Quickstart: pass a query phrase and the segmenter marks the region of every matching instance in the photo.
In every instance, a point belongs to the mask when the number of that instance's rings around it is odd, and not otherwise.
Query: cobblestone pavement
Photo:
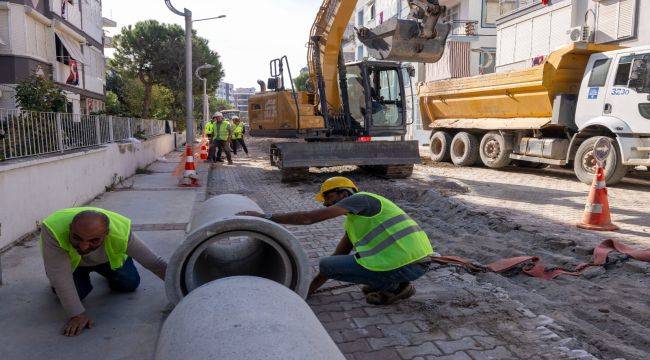
[[[470,190],[468,194],[458,196],[469,203],[514,211],[517,215],[531,219],[538,218],[540,223],[550,220],[570,225],[574,225],[581,220],[587,196],[589,192],[589,186],[578,181],[572,171],[557,168],[539,169],[524,169],[511,166],[502,170],[495,170],[484,167],[456,167],[449,163],[434,164],[426,161],[426,165],[418,166],[415,173],[415,178],[430,181],[440,179],[456,181]],[[650,172],[645,171],[628,178],[622,183],[607,189],[613,222],[622,229],[613,235],[637,244],[650,245],[650,214],[648,210],[650,202]],[[422,149],[423,156],[428,156],[428,150]]]
[[[527,297],[511,296],[509,282],[495,275],[475,276],[453,268],[436,267],[416,282],[418,293],[413,298],[394,305],[381,307],[367,305],[359,287],[335,288],[340,283],[328,282],[324,291],[309,299],[310,305],[347,358],[359,360],[404,359],[570,359],[616,358],[620,352],[612,352],[578,338],[564,324],[537,310],[546,311],[544,307],[536,306],[532,309],[521,301]],[[366,188],[385,188],[405,184],[410,186],[428,184],[438,193],[448,193],[476,205],[487,204],[508,210],[504,216],[529,217],[533,210],[558,220],[568,220],[568,211],[584,207],[578,203],[586,196],[585,187],[566,177],[559,178],[560,185],[556,185],[557,177],[546,175],[536,182],[530,179],[539,176],[520,172],[499,172],[494,186],[486,182],[488,169],[446,169],[418,167],[414,179],[397,182],[373,178],[355,171],[350,174]],[[281,184],[279,172],[268,165],[266,151],[269,142],[253,140],[251,144],[253,158],[236,157],[235,166],[216,166],[211,171],[208,191],[210,196],[226,193],[241,193],[253,198],[265,211],[280,212],[313,209],[319,205],[311,199],[319,183],[332,173],[314,174],[311,181],[298,184]],[[315,270],[319,258],[330,255],[343,233],[341,218],[306,227],[288,227],[308,252]],[[632,224],[633,239],[641,239],[642,210],[632,208],[644,201],[639,197],[625,204],[626,216],[617,221]],[[644,352],[633,347],[627,354],[629,360]],[[615,199],[630,191],[640,191],[625,189],[613,191]],[[522,193],[536,194],[529,206]],[[433,240],[437,233],[427,230]],[[494,219],[490,218],[487,225],[493,227]],[[442,177],[460,178],[452,182]],[[501,183],[513,185],[496,186]]]

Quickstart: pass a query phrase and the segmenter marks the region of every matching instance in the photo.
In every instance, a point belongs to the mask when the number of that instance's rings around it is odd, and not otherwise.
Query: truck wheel
[[[489,132],[483,136],[480,146],[480,156],[483,163],[488,167],[496,169],[504,167],[511,163],[510,155],[512,151],[512,147],[500,132]]]
[[[430,157],[433,162],[448,162],[451,160],[450,153],[450,149],[452,140],[452,136],[448,132],[442,131],[438,131],[433,134],[430,140],[430,150],[431,154]]]
[[[593,151],[595,144],[600,137],[591,137],[581,144],[577,151],[574,162],[574,171],[579,180],[586,184],[592,184],[596,168],[596,161],[593,155]],[[619,182],[624,178],[628,171],[628,167],[622,164],[622,158],[620,149],[617,142],[613,139],[609,139],[613,145],[612,150],[605,164],[605,177],[608,185],[613,185]]]
[[[465,132],[461,132],[456,134],[451,143],[450,156],[453,163],[458,166],[471,166],[475,164],[479,157],[479,143],[475,135]]]

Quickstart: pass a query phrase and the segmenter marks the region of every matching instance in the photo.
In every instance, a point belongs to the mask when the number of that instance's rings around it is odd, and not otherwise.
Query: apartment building
[[[589,41],[597,43],[607,43],[627,46],[650,45],[650,22],[641,20],[650,18],[650,1],[641,0],[500,0],[500,16],[497,22],[497,68],[498,72],[527,68],[541,63],[553,51],[574,41]]]
[[[234,85],[230,83],[225,82],[221,82],[216,92],[216,98],[222,100],[226,101],[234,105],[235,104],[234,93]]]
[[[422,144],[428,144],[430,132],[426,124],[423,124],[419,112],[419,101],[417,95],[417,83],[427,81],[434,81],[452,78],[470,76],[494,72],[495,68],[496,46],[496,20],[500,14],[499,0],[439,0],[440,5],[447,6],[447,11],[440,21],[449,22],[453,28],[442,59],[434,64],[410,63],[405,64],[413,66],[417,72],[410,85],[407,81],[406,87],[408,120],[414,122],[409,128],[408,139],[418,139]],[[404,19],[408,17],[410,11],[407,0],[375,0],[358,2],[355,14],[350,24],[358,28],[362,26],[372,28],[394,17]],[[367,48],[353,37],[343,44],[344,55],[354,51],[356,60],[362,60],[368,56]]]
[[[63,89],[68,99],[68,112],[89,113],[102,110],[104,106],[105,90],[104,25],[115,24],[102,17],[102,0],[10,0],[0,2],[0,108],[15,108],[15,85],[31,75],[36,74],[50,78]]]
[[[233,95],[234,99],[234,103],[237,109],[241,111],[240,116],[243,122],[248,122],[248,100],[251,95],[255,94],[256,90],[255,88],[236,88]]]

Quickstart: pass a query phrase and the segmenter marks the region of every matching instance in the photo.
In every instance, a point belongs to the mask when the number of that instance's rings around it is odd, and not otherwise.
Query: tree
[[[162,24],[155,20],[147,20],[122,29],[121,33],[114,38],[116,53],[110,62],[110,66],[130,77],[135,77],[142,83],[144,91],[142,98],[141,111],[140,116],[144,118],[150,117],[151,104],[153,88],[156,84],[163,85],[165,72],[170,62],[179,61],[178,59],[169,58],[170,47],[177,47],[182,45],[173,42],[178,40],[177,25]]]
[[[294,79],[294,82],[298,91],[308,91],[311,87],[310,79],[309,74],[308,72],[301,72],[299,76]]]
[[[234,109],[235,107],[234,105],[226,100],[222,99],[217,99],[216,97],[212,97],[210,100],[210,108],[212,112],[222,111],[225,110]]]
[[[38,75],[34,75],[24,80],[17,85],[15,98],[18,104],[23,110],[47,112],[61,112],[66,111],[67,99],[62,90],[56,86],[53,82]]]

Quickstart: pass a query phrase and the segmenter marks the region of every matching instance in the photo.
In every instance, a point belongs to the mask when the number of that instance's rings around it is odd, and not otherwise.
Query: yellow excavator
[[[439,24],[438,20],[446,9],[435,0],[409,0],[410,14],[407,20],[393,18],[372,29],[363,28],[355,29],[357,37],[368,48],[369,56],[376,59],[344,64],[341,46],[346,28],[355,10],[357,0],[323,0],[311,30],[308,46],[309,91],[296,91],[286,55],[271,61],[269,82],[258,81],[261,91],[249,98],[249,118],[250,134],[255,137],[296,138],[303,141],[276,142],[270,146],[270,162],[281,170],[284,182],[303,178],[310,167],[323,167],[355,165],[391,178],[405,178],[412,174],[414,164],[421,162],[417,141],[405,141],[407,121],[405,83],[414,70],[394,61],[436,62],[442,57],[446,41],[451,28],[449,24]],[[379,140],[376,138],[401,139],[397,140]]]

